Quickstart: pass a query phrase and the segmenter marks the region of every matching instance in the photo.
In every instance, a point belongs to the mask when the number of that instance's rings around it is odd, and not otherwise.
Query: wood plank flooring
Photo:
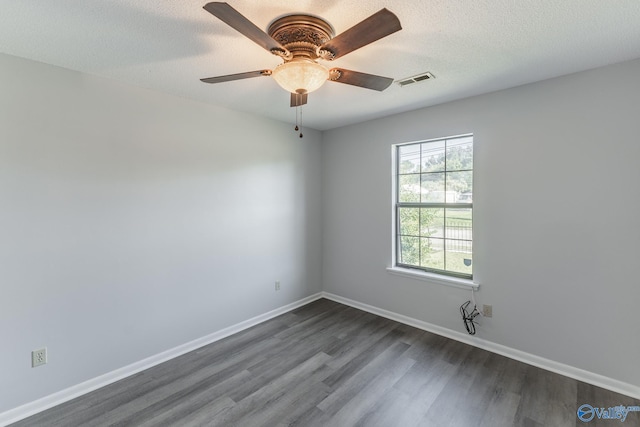
[[[576,410],[584,403],[599,407],[640,405],[640,401],[593,386],[331,301],[322,299],[281,316],[16,423],[12,427],[33,426],[303,426],[375,426],[386,427],[435,426],[486,427],[513,426],[589,426],[640,425],[640,412],[630,412],[626,421],[596,419],[586,424],[577,419]]]

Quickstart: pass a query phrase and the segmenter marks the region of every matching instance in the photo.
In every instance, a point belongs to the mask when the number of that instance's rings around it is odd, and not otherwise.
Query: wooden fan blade
[[[340,68],[334,68],[330,70],[330,81],[333,81],[379,91],[382,91],[389,87],[393,81],[393,79],[376,75],[373,75]]]
[[[208,83],[218,83],[231,81],[262,76],[269,76],[272,74],[271,70],[257,70],[259,71],[254,71],[242,73],[214,77],[199,79],[203,82]]]
[[[301,94],[295,93],[291,93],[291,98],[290,107],[295,107],[307,104],[308,95],[307,93]]]
[[[399,20],[396,15],[384,8],[329,41],[319,48],[330,52],[330,54],[322,57],[325,59],[333,60],[364,46],[398,31],[402,28]]]
[[[282,52],[286,52],[283,46],[259,28],[249,20],[228,4],[223,2],[211,2],[202,7],[207,11],[221,20],[239,32],[265,49],[271,51],[275,49]]]

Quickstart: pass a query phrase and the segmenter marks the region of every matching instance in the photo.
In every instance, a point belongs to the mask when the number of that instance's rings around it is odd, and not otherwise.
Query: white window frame
[[[402,265],[398,265],[398,246],[399,235],[397,214],[398,210],[398,147],[407,145],[418,144],[447,140],[464,137],[473,137],[473,134],[463,134],[448,137],[401,143],[392,145],[392,169],[392,214],[391,233],[392,241],[391,266],[386,269],[391,274],[448,286],[465,289],[478,290],[479,284],[473,280],[473,276],[469,277],[461,277],[457,275],[439,271],[432,271],[418,267]],[[473,213],[473,203],[469,203],[470,207]]]

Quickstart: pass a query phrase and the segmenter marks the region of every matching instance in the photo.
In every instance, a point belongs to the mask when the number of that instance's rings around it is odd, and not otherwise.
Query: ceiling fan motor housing
[[[333,27],[326,21],[320,18],[314,16],[301,14],[292,14],[277,19],[271,23],[268,29],[268,35],[278,42],[290,52],[290,56],[283,58],[287,61],[297,58],[303,58],[315,61],[319,57],[319,47],[323,45],[333,38],[335,34]]]

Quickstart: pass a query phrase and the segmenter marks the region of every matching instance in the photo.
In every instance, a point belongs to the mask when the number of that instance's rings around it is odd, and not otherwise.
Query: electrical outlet
[[[32,367],[35,367],[43,365],[47,363],[47,351],[46,347],[41,349],[35,350],[31,352],[32,360]]]
[[[483,316],[486,317],[491,318],[492,316],[492,305],[485,305],[487,304],[483,305]]]
[[[279,291],[280,289],[280,281],[276,281],[275,284],[275,291]]]

